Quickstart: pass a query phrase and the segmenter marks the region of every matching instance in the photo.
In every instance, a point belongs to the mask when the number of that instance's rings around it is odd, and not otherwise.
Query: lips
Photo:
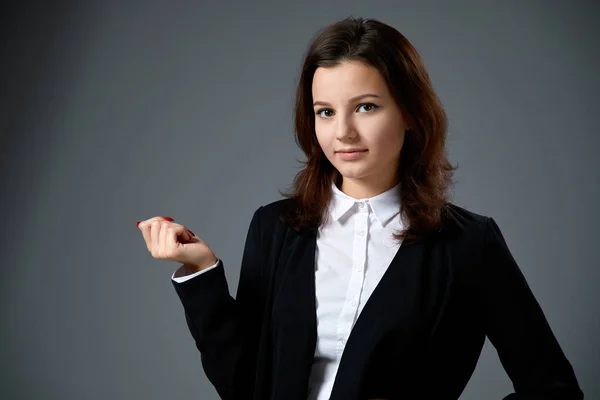
[[[355,149],[353,150],[347,150],[341,151],[337,151],[337,153],[346,153],[363,152],[367,150],[365,149]]]
[[[365,150],[361,151],[341,152],[336,153],[337,157],[338,157],[342,160],[347,161],[352,161],[357,160],[363,157],[363,155],[368,151]]]

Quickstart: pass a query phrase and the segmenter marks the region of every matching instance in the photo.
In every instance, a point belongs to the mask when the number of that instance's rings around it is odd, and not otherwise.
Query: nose
[[[355,138],[357,135],[357,133],[351,117],[349,116],[345,116],[341,115],[336,119],[335,124],[335,135],[338,140],[342,141]]]

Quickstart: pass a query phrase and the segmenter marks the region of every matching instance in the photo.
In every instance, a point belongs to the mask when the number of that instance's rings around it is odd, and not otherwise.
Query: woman
[[[236,298],[230,297],[222,263],[206,244],[183,225],[161,216],[138,223],[152,257],[183,263],[173,276],[173,284],[183,304],[187,324],[201,354],[204,371],[223,399],[458,399],[474,369],[487,335],[516,389],[509,399],[583,399],[572,369],[493,219],[476,214],[447,201],[453,169],[445,156],[446,117],[416,49],[395,29],[375,20],[349,18],[324,28],[313,40],[306,55],[297,91],[295,117],[297,142],[308,158],[287,197],[256,209],[247,234]]]

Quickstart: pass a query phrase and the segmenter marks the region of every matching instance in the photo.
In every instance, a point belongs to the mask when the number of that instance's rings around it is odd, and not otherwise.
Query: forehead
[[[348,61],[332,67],[320,67],[316,70],[313,78],[312,87],[313,97],[342,97],[351,97],[365,93],[372,92],[377,92],[383,95],[387,94],[387,86],[383,78],[377,69],[364,63],[357,61]]]

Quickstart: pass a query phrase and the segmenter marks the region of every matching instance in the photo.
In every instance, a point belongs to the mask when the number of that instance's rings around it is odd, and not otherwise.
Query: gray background
[[[204,238],[224,261],[231,290],[236,289],[244,237],[253,211],[260,205],[279,199],[277,188],[287,188],[303,157],[292,138],[292,100],[304,49],[320,27],[350,15],[378,18],[402,31],[420,51],[450,119],[449,154],[458,165],[454,202],[496,219],[578,377],[587,399],[600,398],[599,244],[600,165],[599,112],[599,5],[591,1],[337,1],[235,2],[119,1],[26,4],[2,10],[0,156],[1,178],[0,397],[4,399],[217,399],[216,393],[205,377],[170,277],[177,264],[151,259],[134,222],[157,215],[172,216]],[[478,366],[461,399],[499,399],[513,390],[492,346],[487,341]]]

